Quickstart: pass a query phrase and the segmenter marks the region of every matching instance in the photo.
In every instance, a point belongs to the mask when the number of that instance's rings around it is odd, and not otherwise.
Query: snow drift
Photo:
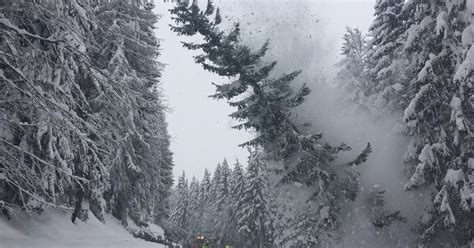
[[[41,248],[70,247],[93,248],[160,248],[165,246],[160,244],[149,242],[139,239],[134,238],[121,224],[118,220],[109,215],[105,216],[106,225],[101,222],[91,214],[86,222],[77,220],[75,224],[70,221],[71,211],[54,210],[48,209],[39,215],[35,214],[29,215],[23,212],[15,212],[10,221],[3,217],[0,218],[0,248],[25,248],[32,247]],[[156,233],[161,228],[157,228]]]

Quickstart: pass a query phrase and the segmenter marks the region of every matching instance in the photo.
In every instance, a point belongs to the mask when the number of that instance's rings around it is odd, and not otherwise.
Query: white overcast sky
[[[171,20],[167,10],[172,7],[172,3],[166,3],[162,0],[156,0],[156,13],[163,14],[158,23],[156,33],[161,42],[161,55],[158,60],[166,65],[161,80],[165,97],[171,110],[167,115],[167,120],[169,124],[169,131],[172,138],[171,149],[174,154],[174,170],[175,180],[184,170],[189,177],[195,176],[201,178],[205,168],[213,170],[218,162],[225,158],[230,161],[237,159],[245,163],[247,158],[247,151],[237,146],[252,137],[247,132],[230,129],[236,123],[227,116],[234,110],[224,101],[217,101],[207,97],[214,93],[214,87],[210,82],[221,83],[227,80],[202,70],[200,66],[195,64],[192,57],[193,53],[183,48],[180,43],[185,37],[177,37],[169,28]],[[316,0],[312,1],[304,1],[306,5],[315,8],[316,15],[314,20],[320,31],[317,38],[325,51],[326,60],[330,67],[338,60],[338,56],[342,42],[341,38],[345,31],[346,26],[356,27],[365,31],[369,27],[372,17],[374,0]],[[246,11],[243,2],[251,4],[256,2],[260,5],[263,0],[244,1],[234,0],[215,0],[216,5],[223,4],[224,18],[228,15],[234,15],[235,19],[243,18],[246,14],[238,11]],[[292,3],[302,1],[294,0],[265,0],[265,2]],[[267,16],[268,19],[282,18],[278,16]],[[278,41],[272,40],[272,44],[278,45]],[[242,25],[242,29],[245,29],[246,25]],[[247,26],[252,26],[251,22]]]

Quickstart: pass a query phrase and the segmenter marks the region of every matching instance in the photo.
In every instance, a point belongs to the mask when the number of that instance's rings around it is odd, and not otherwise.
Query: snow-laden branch
[[[23,36],[27,36],[32,38],[44,41],[53,43],[57,43],[61,41],[57,40],[54,40],[42,37],[38,35],[30,33],[24,29],[20,28],[12,23],[11,23],[9,19],[5,18],[4,14],[2,13],[0,13],[0,24],[7,28],[8,28]]]

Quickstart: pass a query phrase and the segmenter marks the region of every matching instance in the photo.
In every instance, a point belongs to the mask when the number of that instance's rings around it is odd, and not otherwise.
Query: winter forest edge
[[[250,133],[252,138],[239,145],[248,153],[247,161],[223,160],[212,169],[191,177],[187,172],[175,171],[166,115],[169,111],[162,75],[160,30],[156,31],[156,24],[162,21],[155,8],[165,6],[146,0],[17,0],[0,2],[0,85],[2,95],[0,109],[0,218],[8,223],[23,215],[36,216],[55,208],[66,212],[71,224],[86,223],[94,218],[106,225],[112,215],[133,237],[168,246],[196,247],[199,238],[205,239],[210,247],[402,247],[474,247],[474,0],[376,0],[369,30],[346,27],[339,62],[334,66],[335,76],[323,85],[312,81],[324,81],[324,71],[314,71],[298,62],[297,51],[278,54],[272,44],[287,41],[267,32],[248,32],[249,25],[266,26],[251,19],[234,21],[225,2],[207,0],[179,1],[170,3],[165,11],[173,19],[168,28],[179,37],[182,47],[193,52],[195,65],[224,79],[220,82],[191,82],[195,84],[213,84],[216,90],[210,97],[218,104],[227,104],[234,129]],[[308,2],[295,1],[294,5],[311,6]],[[268,6],[285,3],[268,1]],[[180,175],[174,183],[173,174]],[[282,16],[275,11],[275,19]],[[285,32],[284,26],[276,32]]]

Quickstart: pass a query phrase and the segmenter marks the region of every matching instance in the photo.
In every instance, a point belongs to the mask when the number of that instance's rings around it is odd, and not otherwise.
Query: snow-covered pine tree
[[[211,174],[208,169],[205,169],[203,177],[200,184],[200,204],[199,213],[201,218],[200,225],[198,230],[202,236],[210,237],[214,232],[214,227],[211,220],[214,218],[214,212],[213,201],[211,193],[213,186],[211,176]]]
[[[159,43],[154,34],[153,26],[158,19],[151,11],[154,5],[147,1],[109,1],[107,5],[102,5],[95,9],[97,18],[100,24],[97,34],[99,43],[103,48],[96,51],[95,57],[99,58],[99,65],[105,68],[109,68],[112,80],[116,82],[116,87],[121,88],[118,92],[124,99],[125,107],[120,108],[121,118],[126,121],[122,122],[122,127],[110,134],[120,141],[116,143],[113,165],[111,169],[111,189],[107,193],[108,208],[125,223],[130,219],[142,228],[131,230],[135,236],[155,240],[162,239],[145,228],[151,223],[162,224],[169,212],[167,198],[170,194],[170,190],[173,183],[172,176],[172,155],[169,149],[169,138],[164,112],[165,108],[161,101],[161,94],[158,83],[161,67],[157,60]]]
[[[226,159],[224,159],[220,167],[220,176],[216,182],[217,183],[216,187],[217,191],[216,199],[218,204],[218,208],[220,208],[225,205],[227,200],[229,196],[230,188],[229,186],[231,178],[231,170],[228,163]]]
[[[338,85],[342,87],[352,94],[351,99],[356,102],[359,102],[364,99],[366,93],[364,89],[369,88],[365,85],[367,81],[365,78],[365,55],[367,48],[367,40],[365,35],[358,29],[354,29],[347,27],[347,30],[343,37],[344,41],[341,54],[345,57],[338,63],[339,71],[335,79]]]
[[[218,163],[213,173],[213,175],[211,183],[211,189],[209,193],[210,199],[210,205],[217,208],[218,201],[217,200],[220,193],[221,173],[221,163]]]
[[[238,204],[238,200],[241,198],[245,188],[245,178],[244,171],[242,166],[238,160],[235,161],[234,167],[232,171],[230,185],[230,196],[228,200],[229,212],[229,222],[225,231],[229,237],[229,243],[236,247],[240,247],[244,245],[243,244],[237,235],[236,237],[235,233],[238,233],[237,216]]]
[[[413,190],[424,185],[434,185],[437,192],[430,214],[431,218],[422,225],[421,244],[427,244],[439,235],[449,237],[442,242],[448,242],[452,245],[463,245],[470,242],[473,228],[472,206],[468,206],[467,201],[472,201],[472,190],[464,185],[468,180],[468,162],[473,156],[472,148],[473,134],[471,130],[471,121],[473,117],[472,106],[468,102],[472,95],[472,91],[466,83],[472,75],[472,69],[460,68],[465,62],[468,47],[463,47],[461,34],[469,26],[472,16],[467,7],[468,1],[450,1],[442,2],[410,1],[403,8],[411,14],[407,17],[415,21],[406,32],[407,39],[404,45],[404,51],[408,53],[412,65],[408,68],[414,68],[415,76],[410,80],[409,91],[410,102],[404,112],[404,119],[407,124],[408,135],[413,136],[412,149],[408,154],[418,154],[418,157],[407,155],[406,158],[417,158],[419,162],[415,169],[414,174],[406,185],[406,190]],[[462,79],[458,77],[460,73],[466,76]]]
[[[472,189],[464,185],[472,185],[472,169],[468,166],[473,156],[473,145],[472,122],[473,118],[472,91],[472,43],[473,37],[472,24],[473,0],[427,1],[423,0],[401,1],[378,1],[376,5],[376,18],[371,28],[372,39],[369,43],[367,62],[370,86],[368,103],[378,102],[377,106],[391,110],[396,109],[404,109],[404,119],[407,129],[407,135],[412,137],[403,161],[415,166],[412,176],[406,185],[406,190],[414,190],[422,186],[434,185],[435,195],[432,208],[421,226],[420,245],[429,245],[433,242],[444,242],[453,245],[462,245],[471,242],[469,230],[473,230],[472,209],[466,202],[472,201]]]
[[[94,98],[102,92],[104,104],[118,101],[114,90],[100,91],[100,87],[109,88],[110,84],[95,65],[88,53],[90,47],[88,41],[95,41],[91,31],[97,24],[91,20],[94,15],[91,4],[80,5],[74,0],[68,1],[45,1],[37,2],[27,1],[1,2],[0,24],[2,35],[0,42],[1,58],[0,87],[3,94],[0,109],[0,140],[0,173],[6,184],[6,194],[0,201],[21,206],[28,211],[58,204],[75,201],[80,208],[82,201],[90,201],[97,217],[102,220],[102,195],[108,184],[109,154],[113,143],[111,138],[100,131],[109,120],[102,117],[103,111],[94,107]],[[112,115],[110,120],[116,120]]]
[[[403,93],[407,86],[407,81],[404,74],[405,66],[404,58],[400,56],[403,45],[403,34],[407,28],[407,24],[403,18],[404,13],[402,11],[405,0],[377,0],[375,7],[375,18],[370,28],[370,40],[367,46],[366,63],[366,82],[362,90],[369,99],[369,105],[379,109],[402,109],[404,101]]]
[[[178,179],[178,183],[175,190],[175,201],[172,207],[169,221],[171,224],[183,229],[187,230],[187,226],[189,218],[189,192],[188,181],[186,177],[184,170],[182,174]],[[184,236],[180,238],[185,238]]]
[[[113,1],[96,9],[96,14],[100,24],[97,36],[98,43],[104,48],[97,51],[96,57],[100,58],[100,65],[109,70],[118,90],[118,93],[126,102],[120,112],[123,116],[121,124],[122,128],[106,128],[112,131],[111,136],[119,137],[116,149],[116,158],[111,169],[111,178],[112,186],[110,194],[110,207],[117,217],[126,222],[127,214],[137,223],[144,223],[154,221],[155,216],[155,205],[159,205],[160,193],[165,194],[171,183],[169,178],[157,176],[162,172],[170,174],[170,159],[167,141],[166,124],[164,120],[163,107],[159,99],[159,92],[157,86],[160,66],[155,59],[158,54],[158,42],[153,33],[153,25],[157,20],[156,16],[151,12],[150,6],[139,2],[126,3],[122,1]],[[147,159],[151,154],[155,157],[151,160]],[[164,186],[165,190],[160,190],[158,186]],[[150,149],[153,143],[156,151]],[[162,163],[164,167],[162,171],[160,167]],[[161,179],[166,180],[162,185]]]
[[[157,78],[160,74],[160,67],[156,60],[158,53],[158,42],[151,29],[158,18],[151,12],[152,5],[147,1],[117,1],[47,0],[42,1],[16,1],[12,3],[1,2],[0,24],[2,33],[0,44],[1,58],[0,85],[5,101],[0,107],[0,139],[0,171],[4,194],[0,201],[23,206],[28,211],[46,206],[69,204],[76,207],[72,219],[89,207],[96,217],[103,221],[104,210],[109,209],[124,221],[127,213],[137,223],[159,222],[166,216],[167,200],[172,182],[171,168],[172,162],[163,105],[160,100]]]
[[[217,220],[215,224],[215,232],[218,245],[223,245],[227,244],[235,237],[235,233],[231,233],[227,231],[230,227],[229,226],[231,223],[230,218],[230,214],[232,205],[230,203],[230,186],[231,174],[232,172],[226,159],[224,159],[220,167],[220,177],[216,187],[218,191],[216,197],[217,206],[216,207],[216,211],[214,216]]]
[[[202,215],[201,215],[199,203],[200,199],[199,200],[200,194],[200,188],[199,181],[193,176],[190,184],[189,191],[189,197],[187,223],[188,223],[186,228],[189,230],[189,236],[186,240],[193,240],[196,236],[200,235],[200,228]]]
[[[243,167],[237,159],[234,164],[234,167],[231,174],[230,187],[230,194],[231,198],[235,198],[242,193],[242,192],[245,182],[244,172]]]
[[[370,143],[355,160],[344,165],[335,165],[331,163],[335,158],[334,153],[351,149],[343,143],[332,152],[328,152],[329,147],[324,147],[316,142],[322,137],[306,136],[301,150],[296,156],[290,170],[278,182],[279,190],[274,192],[270,201],[274,244],[278,246],[289,247],[309,247],[332,246],[337,245],[338,236],[337,231],[340,224],[339,212],[346,201],[355,199],[357,192],[357,173],[351,168],[366,161],[368,155],[371,151]]]
[[[271,240],[269,236],[268,227],[269,224],[267,200],[268,188],[264,172],[265,168],[265,163],[260,152],[255,150],[250,153],[245,179],[246,182],[244,186],[243,191],[237,202],[236,213],[237,226],[241,241],[244,247],[257,247],[255,248],[267,247],[271,245]]]

